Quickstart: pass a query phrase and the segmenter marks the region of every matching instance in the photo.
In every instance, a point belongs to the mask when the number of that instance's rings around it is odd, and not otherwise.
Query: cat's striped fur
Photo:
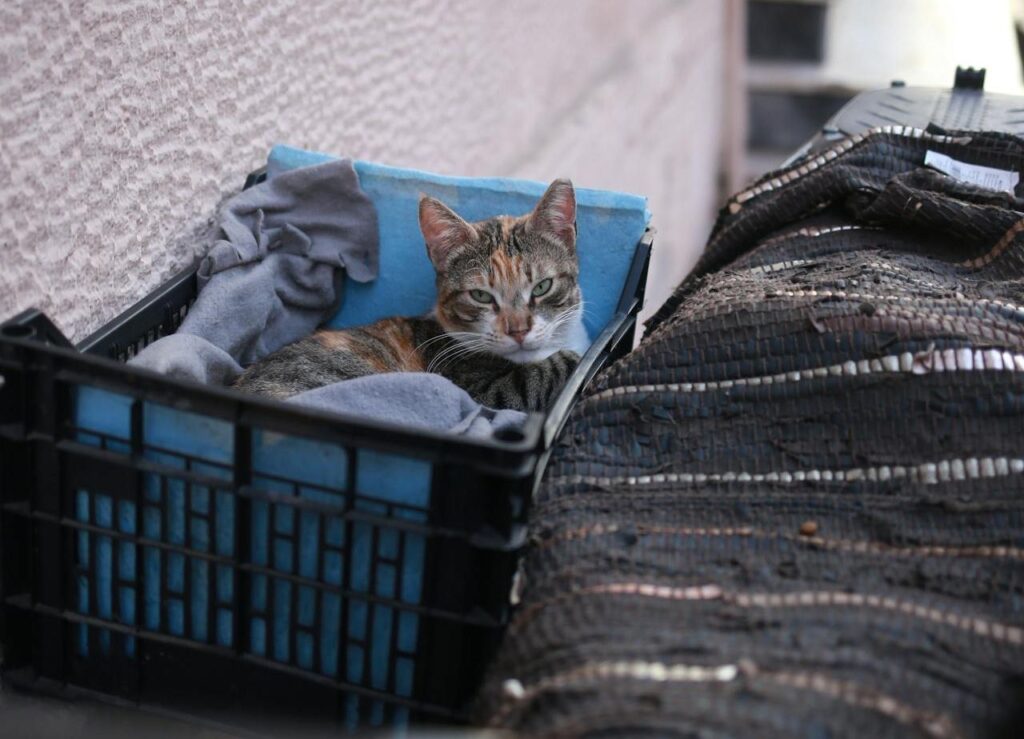
[[[339,331],[323,330],[279,350],[248,368],[235,385],[239,389],[281,398],[338,381],[383,372],[437,372],[465,389],[476,401],[492,407],[532,410],[546,409],[577,364],[588,341],[583,326],[576,251],[575,194],[569,180],[555,180],[530,214],[517,218],[500,216],[470,225],[437,200],[425,197],[420,201],[420,222],[429,256],[435,268],[438,299],[433,314],[420,318],[391,317],[367,326]]]

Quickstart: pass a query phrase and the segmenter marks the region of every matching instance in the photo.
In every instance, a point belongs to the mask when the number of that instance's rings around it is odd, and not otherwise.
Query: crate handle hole
[[[0,327],[0,332],[5,336],[12,338],[28,338],[34,336],[36,332],[35,328],[30,325],[18,324],[11,324]]]
[[[509,427],[505,427],[495,431],[493,435],[499,441],[515,443],[516,442],[521,442],[525,440],[525,434],[519,429]]]

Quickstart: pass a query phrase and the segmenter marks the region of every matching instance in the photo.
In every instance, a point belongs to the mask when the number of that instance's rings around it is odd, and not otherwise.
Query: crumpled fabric
[[[220,220],[221,236],[198,266],[199,294],[177,334],[155,341],[130,362],[180,378],[223,384],[232,383],[247,365],[308,334],[335,312],[340,302],[344,275],[363,283],[377,277],[379,258],[378,227],[375,206],[361,189],[350,160],[344,159],[290,171],[241,192],[227,203]]]

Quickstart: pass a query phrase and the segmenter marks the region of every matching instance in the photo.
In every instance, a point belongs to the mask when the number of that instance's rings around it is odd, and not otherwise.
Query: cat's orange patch
[[[425,365],[422,358],[417,351],[412,332],[403,318],[388,318],[368,326],[347,331],[319,331],[313,337],[329,350],[349,353],[359,358],[379,373],[402,371],[425,371]]]
[[[313,336],[314,339],[326,348],[333,351],[344,351],[351,350],[353,346],[351,339],[348,335],[340,331],[318,331]]]
[[[401,319],[384,319],[373,326],[374,332],[383,343],[392,349],[398,361],[399,371],[413,372],[418,371],[425,371],[426,367],[417,349],[412,332],[406,322]]]
[[[319,331],[313,337],[326,348],[332,351],[348,353],[356,356],[368,364],[376,372],[380,373],[394,370],[386,357],[382,357],[378,348],[362,339],[358,330],[354,333],[349,333],[345,331]]]
[[[490,256],[491,267],[492,285],[495,283],[505,285],[513,284],[522,271],[522,257],[519,255],[511,256],[503,249],[496,249]]]

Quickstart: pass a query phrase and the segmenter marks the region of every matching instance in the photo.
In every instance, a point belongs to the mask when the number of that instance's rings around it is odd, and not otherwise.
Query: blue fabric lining
[[[360,283],[347,279],[343,306],[328,325],[339,328],[361,325],[392,315],[422,315],[432,308],[436,298],[433,267],[428,259],[418,223],[418,199],[424,193],[440,199],[468,221],[478,221],[498,214],[518,215],[530,212],[546,188],[545,183],[507,178],[469,178],[440,175],[360,161],[353,162],[361,187],[377,207],[380,232],[380,275],[374,282]],[[645,197],[601,190],[577,188],[577,217],[581,288],[585,304],[584,322],[592,340],[613,316],[637,246],[650,218]],[[270,152],[267,168],[268,178],[290,169],[317,164],[337,157],[278,144]]]

